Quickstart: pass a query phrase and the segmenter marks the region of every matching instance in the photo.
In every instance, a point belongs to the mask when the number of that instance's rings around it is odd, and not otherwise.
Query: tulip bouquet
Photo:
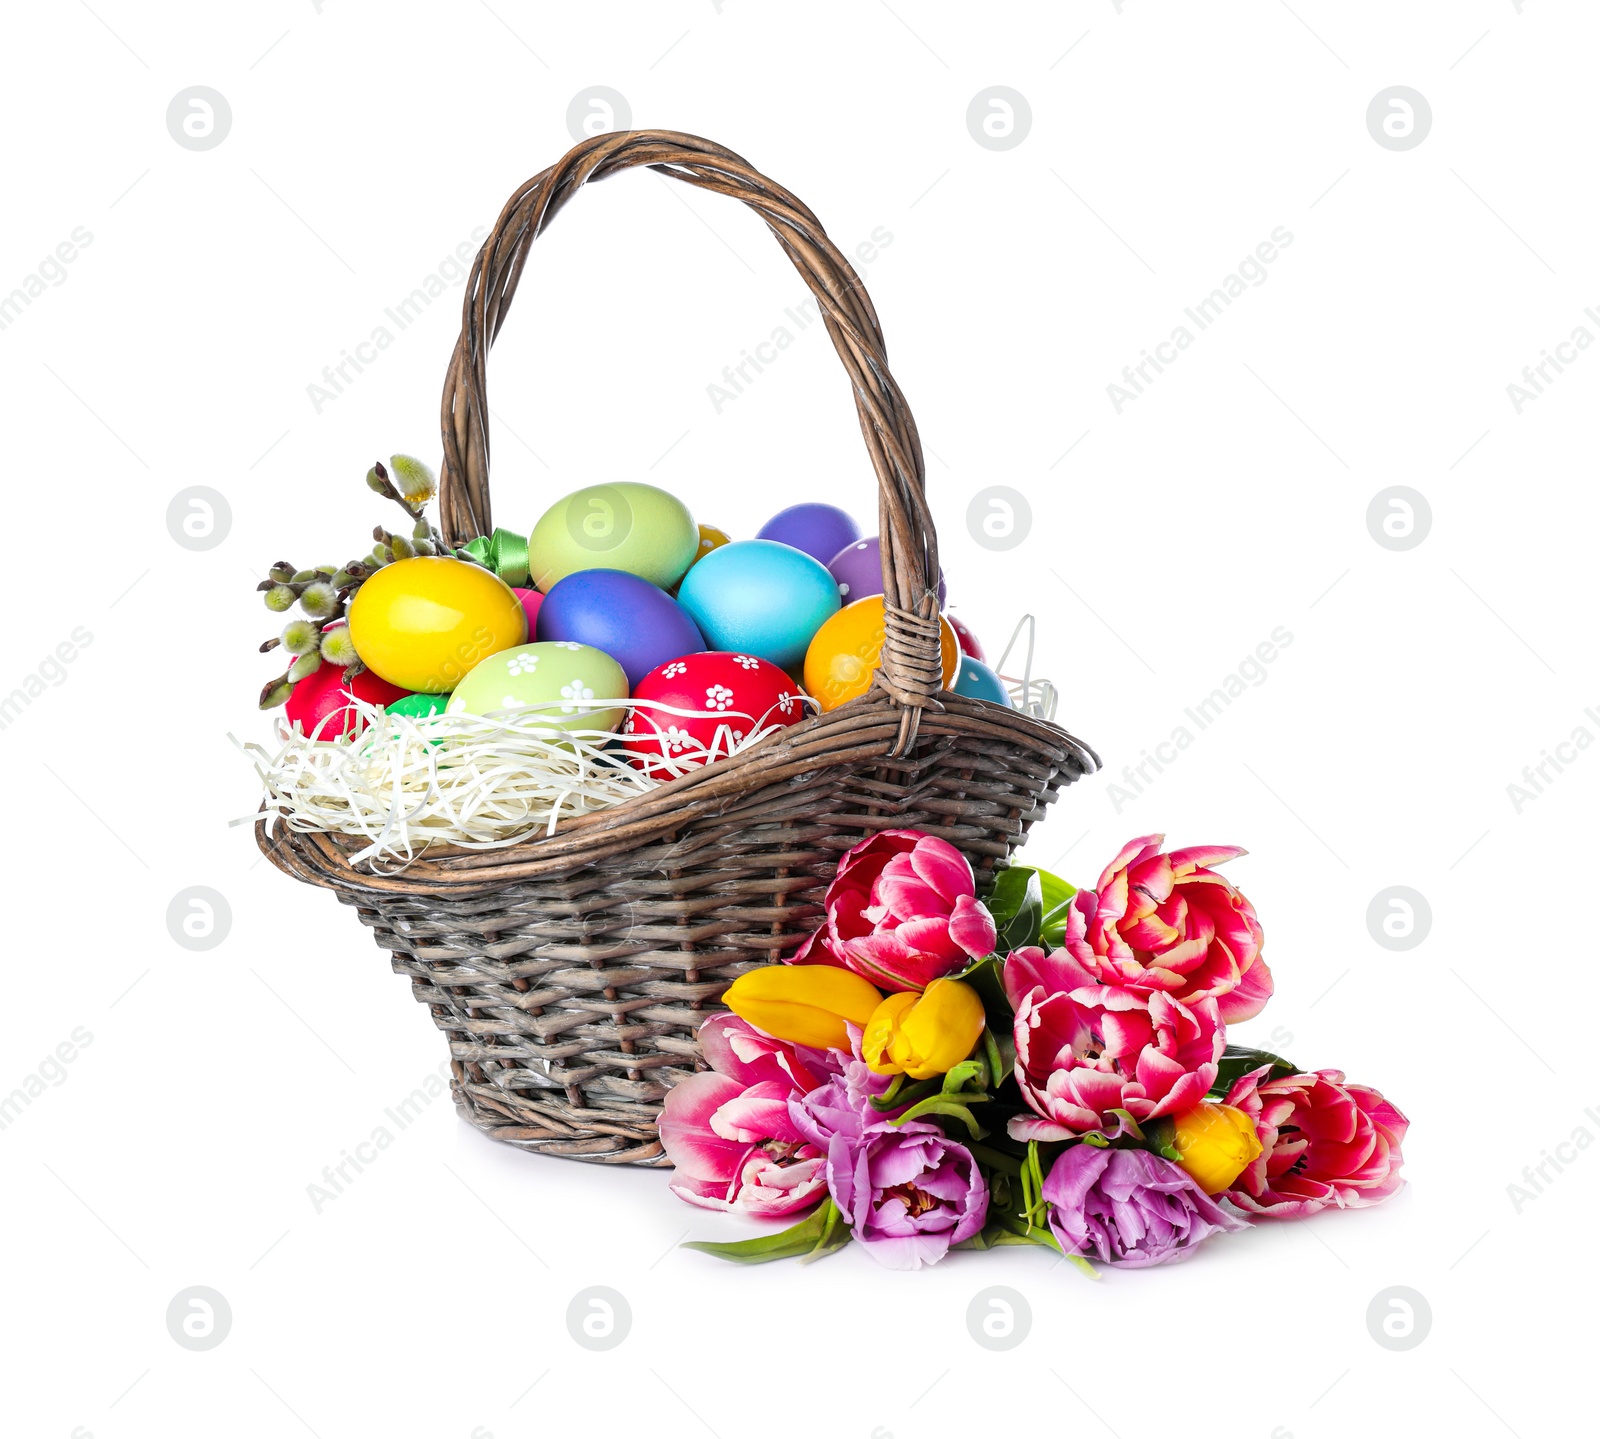
[[[1161,835],[1133,839],[1084,891],[1042,870],[1011,866],[980,902],[970,865],[950,843],[907,829],[877,834],[845,853],[826,895],[824,924],[786,961],[741,975],[699,1033],[708,1068],[670,1090],[658,1125],[678,1196],[702,1207],[794,1222],[779,1232],[740,1242],[689,1245],[731,1260],[813,1259],[855,1240],[889,1268],[919,1268],[958,1248],[1036,1243],[1056,1250],[1093,1275],[1092,1261],[1142,1267],[1187,1257],[1206,1238],[1262,1218],[1303,1217],[1324,1208],[1369,1206],[1398,1191],[1406,1117],[1374,1089],[1347,1083],[1339,1070],[1301,1071],[1279,1055],[1226,1043],[1226,1025],[1258,1015],[1274,989],[1254,907],[1215,867],[1244,853],[1224,846],[1163,851]]]

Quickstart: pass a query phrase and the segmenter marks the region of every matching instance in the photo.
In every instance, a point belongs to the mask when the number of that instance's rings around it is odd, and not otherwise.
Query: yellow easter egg
[[[816,700],[824,713],[866,693],[871,686],[873,672],[879,667],[885,636],[884,603],[882,594],[863,598],[841,608],[824,623],[812,639],[804,659],[804,687]],[[943,685],[948,689],[956,675],[960,654],[955,632],[942,614],[940,618],[940,644]]]
[[[689,564],[691,568],[696,563],[714,550],[731,543],[731,537],[724,531],[716,527],[700,523],[698,527],[699,538],[694,557]]]
[[[385,566],[360,585],[349,607],[350,638],[364,664],[386,681],[414,692],[440,694],[448,692],[485,657],[527,641],[527,619],[517,595],[495,575],[479,566],[449,557],[415,557]]]

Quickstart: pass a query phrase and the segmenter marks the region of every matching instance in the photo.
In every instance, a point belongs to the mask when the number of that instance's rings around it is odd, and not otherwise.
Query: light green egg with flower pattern
[[[547,719],[553,727],[569,730],[616,730],[624,718],[629,688],[625,673],[616,660],[598,648],[569,641],[534,642],[502,650],[482,660],[459,682],[452,694],[446,713],[470,713],[507,718]]]

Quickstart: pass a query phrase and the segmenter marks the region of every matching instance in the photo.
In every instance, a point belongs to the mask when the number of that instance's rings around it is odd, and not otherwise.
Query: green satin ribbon
[[[490,537],[477,537],[461,548],[476,561],[490,569],[511,588],[526,588],[529,584],[529,561],[527,537],[505,528],[496,528]]]

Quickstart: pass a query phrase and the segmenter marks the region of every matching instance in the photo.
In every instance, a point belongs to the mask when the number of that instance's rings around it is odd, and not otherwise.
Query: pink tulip
[[[993,951],[997,931],[988,910],[976,899],[973,873],[965,857],[949,843],[916,830],[883,831],[846,851],[825,896],[826,922],[788,960],[792,963],[834,963],[858,973],[882,989],[916,992]]]
[[[668,1093],[657,1125],[663,1147],[677,1170],[669,1187],[682,1198],[701,1207],[734,1211],[757,1217],[778,1217],[794,1214],[819,1202],[827,1192],[825,1158],[792,1121],[788,1102],[822,1084],[835,1068],[826,1056],[777,1041],[730,1013],[709,1017],[700,1028],[701,1046],[712,1069],[680,1082]]]
[[[1242,1173],[1227,1196],[1239,1208],[1258,1216],[1300,1218],[1330,1206],[1349,1208],[1369,1206],[1389,1197],[1403,1187],[1401,1146],[1409,1125],[1407,1118],[1375,1089],[1346,1083],[1342,1071],[1329,1069],[1265,1080],[1271,1069],[1266,1065],[1236,1080],[1224,1101],[1240,1109],[1255,1122],[1263,1151]]]
[[[1261,956],[1262,930],[1250,901],[1209,867],[1243,855],[1242,848],[1208,846],[1161,852],[1162,834],[1132,839],[1103,872],[1096,887],[1078,891],[1066,916],[1064,947],[1101,982],[1149,993],[1164,992],[1185,1003],[1214,997],[1224,1024],[1255,1016],[1274,990],[1271,974]]]
[[[1115,1136],[1125,1131],[1125,1120],[1112,1111],[1124,1110],[1138,1122],[1179,1113],[1202,1100],[1215,1080],[1225,1032],[1214,998],[1202,998],[1186,1004],[1162,992],[1147,994],[1100,983],[1065,950],[1049,953],[1033,946],[1012,952],[1005,961],[1003,978],[1014,1011],[1015,1075],[1022,1097],[1037,1117],[1015,1116],[1007,1128],[1015,1139],[1065,1140],[1096,1131]]]

